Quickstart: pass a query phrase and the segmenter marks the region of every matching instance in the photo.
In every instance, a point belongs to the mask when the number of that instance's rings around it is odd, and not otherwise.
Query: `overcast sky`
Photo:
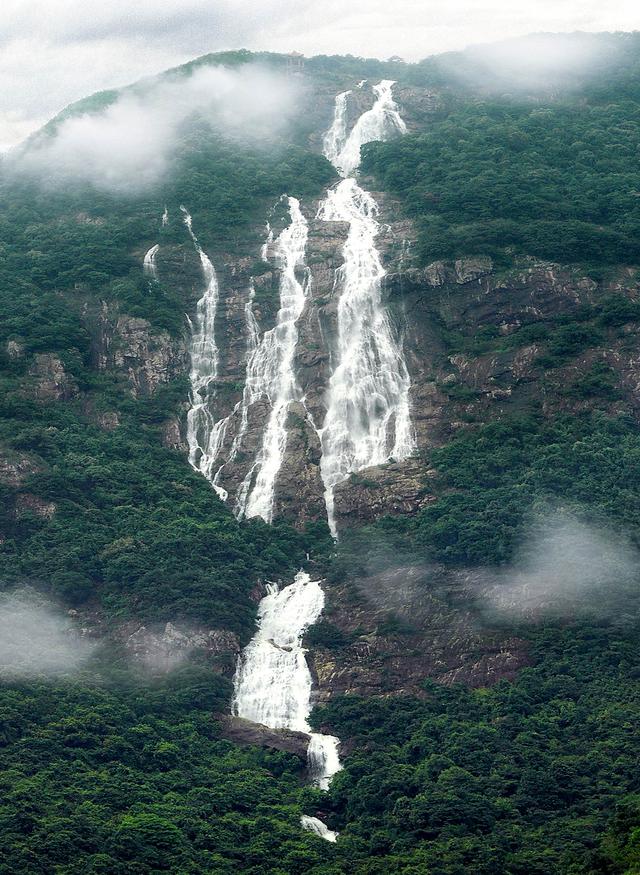
[[[100,89],[122,85],[148,74],[153,74],[207,52],[231,48],[265,49],[283,52],[297,50],[307,54],[352,54],[385,58],[396,53],[409,60],[478,43],[534,32],[629,30],[640,29],[640,3],[636,0],[345,0],[172,0],[3,0],[0,9],[0,148],[4,149],[25,137],[68,103]]]

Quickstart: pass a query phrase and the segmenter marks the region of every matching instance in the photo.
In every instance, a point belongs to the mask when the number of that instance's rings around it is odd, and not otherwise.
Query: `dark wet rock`
[[[151,395],[161,386],[185,375],[188,369],[188,356],[186,339],[182,337],[172,337],[168,332],[155,330],[147,320],[115,313],[105,306],[98,321],[95,359],[98,370],[121,373],[128,383],[131,394],[137,397]]]
[[[29,368],[29,374],[32,379],[32,391],[33,397],[42,402],[55,401],[67,401],[77,396],[78,388],[76,381],[66,371],[62,362],[54,353],[40,353],[35,355],[32,363]]]
[[[350,525],[371,521],[388,514],[413,514],[434,500],[425,482],[425,465],[420,459],[409,459],[403,462],[391,462],[385,465],[365,469],[353,475],[345,482],[337,485],[334,493],[336,520],[339,528]]]
[[[222,737],[241,745],[252,745],[274,749],[295,755],[306,765],[309,736],[305,733],[284,729],[272,729],[235,716],[218,714],[214,715],[220,726],[220,733]]]

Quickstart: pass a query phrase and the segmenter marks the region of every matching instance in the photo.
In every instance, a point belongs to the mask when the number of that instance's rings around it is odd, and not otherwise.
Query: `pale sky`
[[[236,48],[285,52],[296,50],[307,54],[349,54],[384,58],[396,54],[413,61],[433,54],[534,32],[640,30],[640,3],[636,0],[36,0],[3,0],[0,9],[0,150],[15,144],[69,103],[100,89],[121,86],[145,75],[153,74],[207,52]]]

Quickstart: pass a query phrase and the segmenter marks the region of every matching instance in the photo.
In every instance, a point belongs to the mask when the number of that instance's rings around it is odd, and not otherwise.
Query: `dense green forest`
[[[374,174],[382,187],[400,195],[410,215],[419,220],[421,257],[426,263],[438,259],[457,258],[470,252],[487,254],[506,262],[511,254],[522,253],[560,262],[582,262],[593,268],[620,263],[638,263],[640,220],[637,158],[640,147],[640,109],[636,101],[623,98],[614,102],[530,101],[498,100],[488,97],[457,108],[429,132],[364,147],[363,169]]]
[[[551,422],[533,411],[529,416],[516,416],[466,431],[443,448],[431,451],[429,461],[438,471],[425,484],[438,495],[438,500],[413,517],[385,517],[370,528],[362,527],[345,533],[336,562],[341,573],[361,573],[369,559],[363,545],[381,540],[384,547],[429,557],[453,565],[496,565],[509,561],[532,519],[556,506],[599,525],[615,525],[640,543],[640,519],[636,494],[640,486],[640,429],[633,418],[614,419],[599,415],[558,418]]]
[[[333,170],[323,158],[292,146],[242,151],[196,126],[184,132],[179,154],[162,190],[128,199],[85,186],[45,187],[7,172],[0,187],[1,219],[0,305],[5,315],[0,328],[1,445],[12,459],[27,453],[34,471],[25,487],[45,502],[54,502],[58,509],[53,522],[28,512],[17,518],[11,508],[15,488],[2,485],[4,533],[0,556],[3,579],[12,585],[35,582],[72,606],[95,600],[113,616],[136,615],[159,621],[181,616],[249,633],[256,608],[247,596],[258,579],[292,572],[316,542],[286,527],[240,526],[203,480],[191,472],[182,455],[161,448],[159,425],[180,408],[189,392],[186,377],[165,387],[152,398],[133,399],[114,378],[94,370],[91,335],[81,311],[104,300],[129,315],[148,319],[153,329],[180,336],[185,330],[184,314],[193,304],[182,290],[157,282],[151,291],[132,247],[160,236],[164,243],[192,248],[180,217],[161,233],[158,220],[165,203],[179,216],[178,204],[189,203],[202,241],[257,248],[253,228],[283,191],[313,194],[332,179]],[[44,405],[24,391],[33,354],[55,353],[82,396]],[[101,410],[118,416],[122,425],[112,434],[96,426],[95,418]],[[17,342],[21,355],[11,359],[7,344]]]
[[[0,481],[0,590],[33,587],[61,608],[99,617],[106,625],[182,622],[233,631],[244,644],[255,626],[255,587],[266,580],[286,580],[307,561],[333,585],[364,577],[371,563],[437,562],[449,569],[507,569],[534,521],[559,511],[640,545],[640,431],[636,409],[626,402],[611,416],[603,403],[622,396],[611,367],[599,361],[562,390],[586,403],[579,414],[550,415],[540,402],[495,418],[470,417],[451,439],[421,455],[423,489],[435,499],[413,516],[389,516],[352,529],[335,545],[323,520],[298,529],[284,522],[238,521],[178,450],[162,446],[163,425],[185,415],[187,375],[135,396],[116,373],[97,369],[92,320],[100,308],[147,320],[155,337],[182,338],[194,290],[143,277],[141,255],[158,240],[180,259],[193,251],[178,210],[185,203],[206,251],[256,260],[268,211],[283,192],[313,201],[336,176],[307,135],[318,119],[313,94],[333,94],[365,77],[394,77],[403,88],[426,88],[440,95],[436,109],[420,118],[421,128],[398,140],[365,146],[362,167],[417,225],[419,263],[488,253],[505,274],[526,257],[579,265],[600,282],[617,268],[640,263],[640,47],[637,34],[574,38],[603,47],[597,64],[556,86],[510,83],[487,75],[485,58],[456,53],[416,64],[323,56],[306,61],[310,113],[287,138],[239,147],[192,118],[185,124],[166,176],[150,193],[115,194],[90,185],[43,185],[0,169],[0,474],[22,464],[25,474]],[[312,722],[343,739],[343,768],[326,794],[309,786],[297,757],[260,748],[237,746],[222,737],[215,715],[229,710],[231,682],[203,665],[189,663],[161,678],[143,679],[116,645],[103,642],[79,674],[55,679],[3,680],[0,691],[0,874],[195,873],[265,875],[633,875],[640,871],[638,586],[635,580],[607,582],[606,611],[576,611],[572,618],[498,621],[527,643],[530,667],[488,688],[441,687],[425,679],[418,696],[339,696],[313,712]],[[574,317],[528,323],[506,336],[493,324],[473,337],[440,331],[446,353],[496,353],[537,342],[536,385],[544,395],[546,374],[589,350],[617,342],[640,315],[636,287],[602,294]],[[74,388],[66,398],[37,398],[34,365],[39,355],[55,356]],[[283,56],[234,52],[199,59],[170,75],[184,76],[207,64],[286,66]],[[327,622],[311,632],[307,642],[339,653],[349,640]],[[300,814],[319,814],[341,837],[332,845],[300,828]],[[118,95],[110,91],[78,103],[60,118],[106,107]],[[100,425],[105,414],[118,418],[115,430]],[[159,227],[165,204],[173,221]],[[477,604],[467,610],[480,623]]]
[[[219,738],[212,713],[224,706],[228,690],[208,672],[181,671],[166,682],[143,686],[113,669],[99,681],[5,685],[0,694],[1,873],[15,873],[236,872],[252,875],[376,875],[383,872],[446,875],[509,873],[516,875],[630,875],[637,871],[640,794],[637,754],[640,709],[637,628],[606,622],[530,630],[535,668],[524,670],[514,684],[505,682],[489,690],[447,689],[426,682],[425,697],[366,700],[347,696],[316,712],[316,721],[328,721],[353,747],[328,796],[301,783],[300,764],[289,755],[239,748]],[[318,809],[342,833],[336,846],[299,829],[299,815]]]

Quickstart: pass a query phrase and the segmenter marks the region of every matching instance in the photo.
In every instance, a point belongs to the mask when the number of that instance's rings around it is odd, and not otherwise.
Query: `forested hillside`
[[[637,34],[574,35],[547,68],[515,79],[486,52],[451,53],[413,64],[346,57],[311,58],[235,52],[211,55],[120,92],[103,92],[68,108],[0,167],[0,625],[9,646],[0,648],[0,873],[247,873],[251,875],[423,875],[629,875],[640,870],[639,682],[640,416],[640,39]],[[407,133],[363,145],[360,177],[378,198],[383,300],[407,362],[415,451],[357,471],[335,488],[338,541],[330,536],[323,496],[319,426],[328,390],[345,222],[322,223],[322,198],[339,177],[323,143],[339,92],[351,92],[344,123],[352,128],[374,102],[367,84],[389,79]],[[206,280],[201,251],[212,260],[219,285],[215,403],[221,423],[241,418],[251,358],[247,324],[262,338],[275,328],[284,267],[272,251],[289,220],[283,195],[299,200],[309,238],[304,272],[294,263],[290,276],[308,295],[293,358],[300,392],[285,414],[287,437],[273,523],[240,515],[187,460],[192,327]],[[326,792],[308,784],[295,738],[276,743],[227,723],[236,660],[252,634],[266,582],[288,583],[301,566],[327,583],[323,618],[305,637],[314,688],[313,727],[341,738],[342,767]],[[213,122],[195,101],[171,131],[172,148],[152,157],[149,180],[86,172],[49,158],[68,122],[117,118],[121,102],[138,110],[216,70],[247,72],[231,115],[246,113],[257,88],[258,123]],[[251,452],[258,453],[266,403],[259,401],[242,426],[248,444],[237,453],[229,430],[225,463],[234,497],[251,481]],[[316,815],[340,835],[334,844],[300,828],[300,815]],[[49,642],[28,622],[33,602],[57,631]],[[67,644],[86,655],[56,661]],[[536,52],[536,38],[511,47]],[[158,246],[153,272],[145,258]]]

